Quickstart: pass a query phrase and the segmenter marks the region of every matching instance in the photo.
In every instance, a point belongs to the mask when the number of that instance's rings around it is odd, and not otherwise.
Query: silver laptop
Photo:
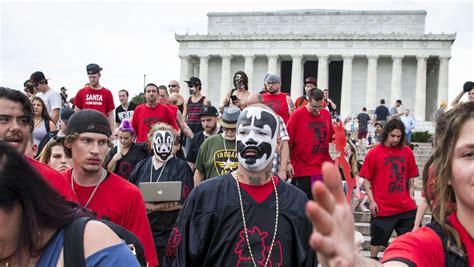
[[[153,202],[174,201],[179,201],[181,198],[182,181],[164,181],[162,182],[143,182],[138,184],[145,202]]]

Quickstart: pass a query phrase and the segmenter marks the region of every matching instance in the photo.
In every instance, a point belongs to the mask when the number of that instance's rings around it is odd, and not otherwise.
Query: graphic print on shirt
[[[87,105],[102,105],[103,103],[103,98],[101,94],[86,94],[85,97],[86,102],[84,103]]]
[[[233,150],[219,150],[214,153],[213,159],[214,165],[214,166],[219,175],[222,175],[233,171],[237,169],[238,165],[237,151]]]
[[[256,263],[260,266],[264,266],[270,249],[272,237],[269,233],[261,230],[255,225],[251,230],[247,229],[248,236],[252,251],[253,256]],[[252,266],[253,264],[249,251],[244,229],[242,229],[239,234],[240,238],[235,247],[234,252],[238,256],[238,260],[235,267],[248,266]],[[268,266],[273,266],[278,267],[282,266],[283,259],[282,258],[282,251],[281,244],[279,240],[275,240],[272,250],[272,254],[268,262]],[[264,244],[267,238],[268,246]],[[274,262],[277,265],[273,265]]]
[[[398,156],[392,156],[384,159],[384,164],[385,166],[389,165],[390,167],[390,175],[389,177],[390,181],[388,185],[388,192],[391,193],[395,193],[404,192],[406,188],[407,185],[404,184],[403,179],[403,175],[405,172],[405,166],[406,160],[404,157]]]
[[[173,227],[169,237],[166,249],[166,256],[169,257],[175,257],[177,248],[181,242],[182,238],[181,234],[178,227]]]
[[[122,161],[124,162],[120,162],[117,169],[117,173],[120,173],[125,178],[129,177],[133,170],[133,167],[131,163],[130,162]]]
[[[328,126],[326,122],[316,122],[318,121],[309,123],[308,127],[313,133],[313,142],[312,155],[315,155],[321,153],[327,153],[329,148],[328,146],[328,142],[326,142],[326,141],[328,137]]]
[[[269,100],[265,102],[266,105],[271,108],[274,112],[278,113],[280,108],[282,104],[282,101],[280,100]]]

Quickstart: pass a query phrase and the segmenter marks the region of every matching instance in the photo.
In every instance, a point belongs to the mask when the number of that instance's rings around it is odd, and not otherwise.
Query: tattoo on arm
[[[290,115],[295,109],[295,106],[290,97],[288,95],[287,100],[289,108]]]

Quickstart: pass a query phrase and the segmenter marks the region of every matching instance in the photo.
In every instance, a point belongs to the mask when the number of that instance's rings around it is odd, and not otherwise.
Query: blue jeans
[[[406,143],[409,144],[411,143],[411,138],[412,132],[410,131],[411,132],[407,132],[406,135]]]

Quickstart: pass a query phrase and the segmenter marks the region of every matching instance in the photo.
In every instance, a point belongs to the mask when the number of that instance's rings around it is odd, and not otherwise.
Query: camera
[[[232,101],[233,102],[237,101],[238,99],[239,98],[235,95],[231,95],[230,98]]]

